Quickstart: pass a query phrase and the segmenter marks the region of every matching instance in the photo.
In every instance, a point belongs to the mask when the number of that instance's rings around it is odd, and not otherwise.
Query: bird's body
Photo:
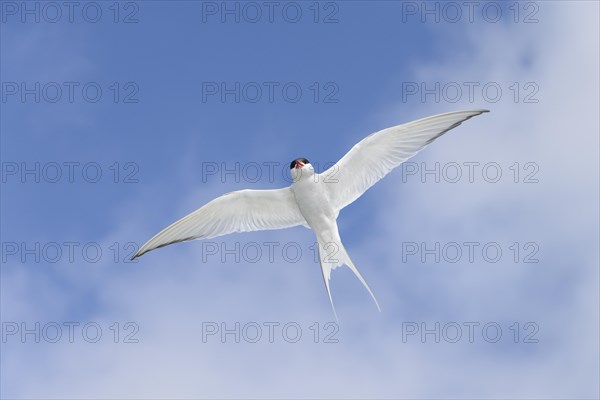
[[[340,210],[334,208],[330,194],[333,188],[329,186],[339,183],[333,179],[328,179],[323,175],[315,174],[313,167],[309,164],[305,164],[299,169],[292,169],[293,182],[291,188],[297,205],[306,222],[315,234],[317,240],[319,255],[324,282],[333,308],[329,283],[331,271],[339,266],[346,264],[350,267],[372,296],[378,308],[378,303],[370,289],[350,259],[341,241],[337,225],[337,219]]]
[[[243,190],[229,193],[215,199],[199,209],[164,229],[143,245],[133,258],[138,257],[151,250],[178,242],[196,239],[206,239],[231,233],[284,228],[302,225],[313,229],[319,246],[319,257],[324,281],[333,308],[329,284],[331,271],[339,266],[347,265],[368,290],[378,307],[377,300],[349,256],[341,241],[336,221],[341,209],[354,201],[389,172],[437,138],[462,122],[488,110],[473,110],[441,114],[383,130],[370,135],[353,147],[340,161],[323,173],[317,174],[308,160],[303,158],[292,161],[290,168],[293,181],[291,187],[272,190]]]
[[[301,213],[310,227],[317,232],[330,227],[331,221],[335,221],[337,215],[331,204],[329,197],[323,182],[313,170],[305,167],[302,171],[301,175],[292,183],[291,188],[296,202]]]

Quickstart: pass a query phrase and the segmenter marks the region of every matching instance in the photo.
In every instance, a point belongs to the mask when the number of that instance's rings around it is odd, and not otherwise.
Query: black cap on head
[[[290,165],[290,169],[294,169],[297,161],[299,161],[303,163],[303,164],[307,164],[311,163],[305,158],[300,158],[292,161]]]

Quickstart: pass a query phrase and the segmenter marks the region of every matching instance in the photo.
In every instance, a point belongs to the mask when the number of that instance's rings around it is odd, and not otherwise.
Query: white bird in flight
[[[290,166],[293,183],[289,187],[271,190],[242,190],[228,193],[213,200],[159,232],[142,246],[131,259],[136,258],[152,250],[175,243],[199,239],[208,239],[236,232],[282,229],[302,225],[313,230],[318,241],[319,257],[323,278],[334,313],[337,318],[330,290],[330,276],[333,269],[345,265],[351,269],[370,294],[379,310],[379,305],[373,293],[349,256],[341,241],[336,220],[341,210],[356,200],[367,190],[391,171],[443,134],[459,125],[464,121],[488,111],[480,109],[445,113],[388,128],[369,135],[357,144],[333,166],[321,174],[316,174],[313,167],[307,159],[301,158],[292,161]]]

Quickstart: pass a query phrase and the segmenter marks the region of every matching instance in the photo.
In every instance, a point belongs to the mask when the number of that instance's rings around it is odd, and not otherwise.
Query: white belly
[[[331,229],[332,223],[335,227],[335,221],[337,217],[337,213],[332,207],[323,183],[319,181],[315,182],[314,178],[306,178],[293,183],[292,188],[297,203],[300,211],[312,229],[317,233],[326,231]]]

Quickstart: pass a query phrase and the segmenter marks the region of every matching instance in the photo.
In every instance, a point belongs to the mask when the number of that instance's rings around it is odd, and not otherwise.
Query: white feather
[[[321,178],[328,188],[329,197],[333,207],[338,211],[355,201],[367,190],[395,168],[446,132],[456,127],[469,118],[482,114],[489,110],[472,110],[446,113],[417,120],[409,123],[388,128],[370,135],[357,144],[341,159],[333,166],[321,174]]]
[[[236,232],[245,232],[286,228],[306,224],[304,219],[298,208],[290,187],[273,190],[243,190],[228,193],[211,201],[202,207],[159,232],[140,248],[133,258],[138,257],[151,250],[171,244],[179,242],[197,239],[208,239]]]

